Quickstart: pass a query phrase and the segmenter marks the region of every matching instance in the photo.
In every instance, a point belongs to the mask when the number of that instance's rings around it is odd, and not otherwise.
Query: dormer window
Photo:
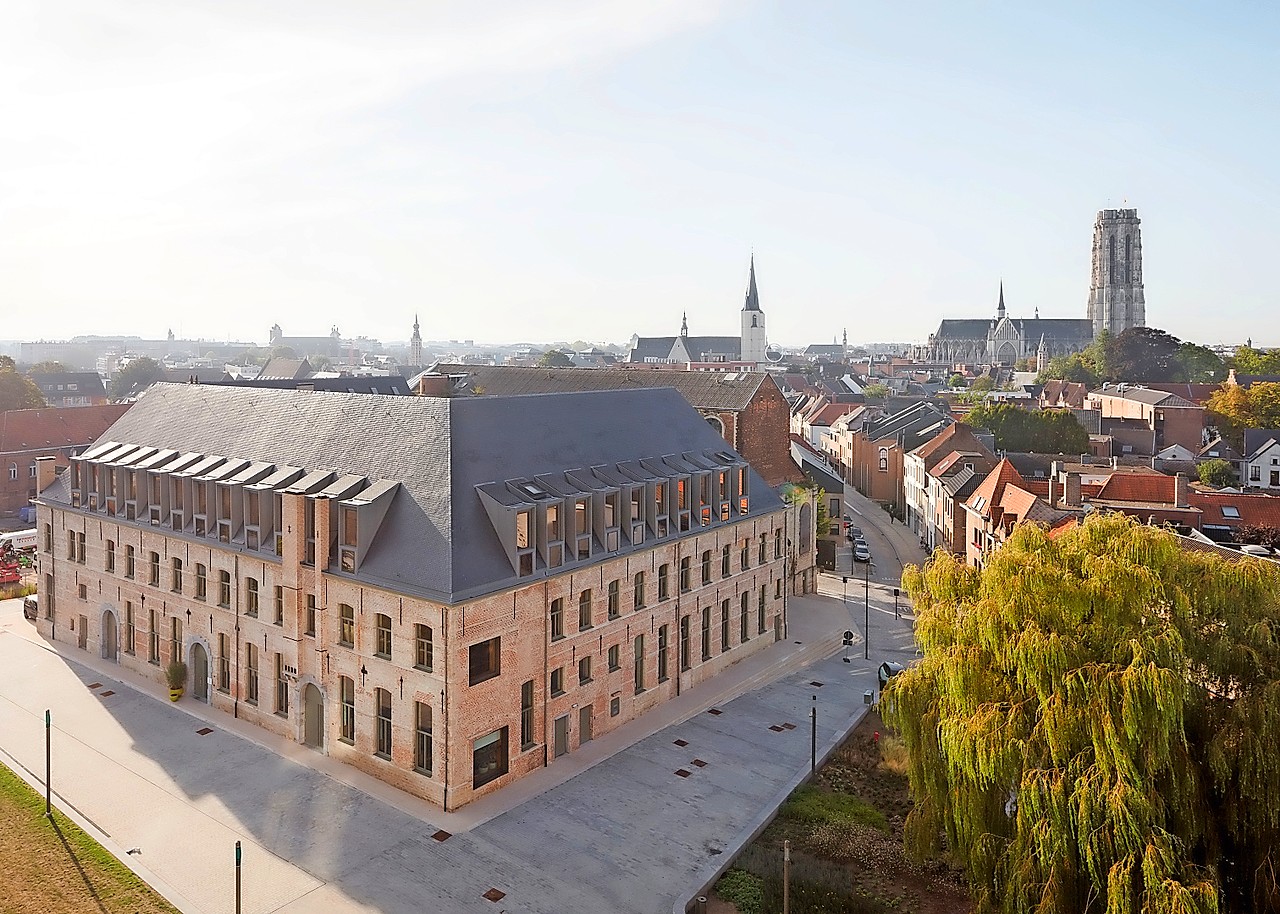
[[[547,540],[550,542],[560,541],[561,535],[559,513],[559,505],[547,505],[546,512],[546,518]]]
[[[531,548],[532,544],[531,529],[532,523],[531,512],[527,511],[521,511],[516,516],[516,547],[521,550]]]
[[[610,493],[605,496],[604,503],[604,526],[610,529],[617,526],[617,505],[618,497],[616,493]]]

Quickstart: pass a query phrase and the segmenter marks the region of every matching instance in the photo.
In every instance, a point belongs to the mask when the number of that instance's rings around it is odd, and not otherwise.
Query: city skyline
[[[517,4],[482,15],[461,5],[419,10],[323,3],[262,8],[248,4],[77,4],[57,16],[35,3],[6,11],[0,42],[8,119],[0,128],[0,190],[7,204],[0,244],[0,291],[11,315],[5,337],[34,339],[114,332],[260,340],[274,321],[291,334],[324,334],[330,326],[397,343],[417,311],[429,339],[617,341],[677,332],[684,311],[694,333],[733,332],[753,250],[771,339],[786,346],[829,341],[847,327],[851,342],[924,340],[942,318],[993,312],[1002,278],[1010,316],[1085,317],[1090,231],[1097,209],[1135,207],[1143,221],[1148,324],[1200,343],[1269,343],[1261,265],[1279,239],[1267,216],[1280,200],[1267,160],[1280,81],[1268,65],[1266,38],[1278,24],[1274,10],[1133,7],[1047,12],[1008,5],[979,10],[749,2],[580,3],[564,0],[532,10]]]

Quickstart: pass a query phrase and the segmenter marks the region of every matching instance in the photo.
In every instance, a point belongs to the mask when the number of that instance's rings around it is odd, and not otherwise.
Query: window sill
[[[354,643],[340,640],[337,642],[337,646],[350,649],[354,647]]]
[[[660,684],[668,682],[670,677],[666,676],[660,676],[657,681]]]
[[[387,660],[387,661],[391,660],[391,655],[386,653],[375,652],[373,657],[380,659]]]
[[[539,744],[535,742],[530,742],[522,745],[520,751],[523,753],[537,748]]]
[[[580,626],[578,631],[581,633],[589,631],[595,626],[591,625],[588,625],[586,626]]]
[[[304,632],[305,636],[314,638],[315,636],[315,632],[313,631],[308,631]],[[281,624],[283,623],[279,623],[277,624]]]
[[[554,691],[550,693],[550,698],[557,698],[562,697],[568,693],[564,689],[559,691]]]
[[[634,692],[635,695],[640,695],[646,692],[648,690],[642,687],[637,687]]]
[[[347,745],[351,746],[355,745],[354,739],[343,736],[339,736],[338,741]]]
[[[425,777],[430,778],[434,775],[431,769],[426,769],[418,767],[413,768],[415,772]]]
[[[274,714],[278,717],[284,719],[288,719],[288,710],[282,711],[275,711]]]
[[[579,687],[584,686],[591,684],[594,680],[590,678],[586,679],[580,679],[578,683]]]
[[[415,664],[413,668],[418,671],[423,672],[429,673],[433,672],[433,667]]]
[[[554,643],[565,639],[566,635],[564,634],[560,634],[558,635],[552,635],[551,640]]]
[[[380,751],[376,751],[372,754],[378,758],[389,761],[391,760],[390,754]]]
[[[611,673],[617,672],[621,670],[621,666],[610,666],[607,671]]]

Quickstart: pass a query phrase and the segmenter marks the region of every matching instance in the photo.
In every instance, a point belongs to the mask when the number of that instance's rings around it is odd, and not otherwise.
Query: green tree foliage
[[[139,392],[163,377],[163,367],[158,363],[149,357],[140,357],[130,361],[126,367],[116,373],[111,382],[111,395],[113,399],[119,399],[133,393]]]
[[[964,376],[958,373],[954,373],[948,380],[948,387],[955,388],[963,387],[965,382]]]
[[[905,824],[908,847],[919,856],[938,850],[942,840],[968,872],[979,912],[1057,914],[1206,914],[1280,911],[1280,567],[1268,562],[1183,550],[1173,535],[1122,516],[1095,514],[1079,527],[1051,540],[1042,526],[1022,524],[981,571],[941,552],[923,568],[909,566],[903,580],[916,609],[916,634],[925,659],[892,680],[882,711],[908,745],[914,807]]]
[[[1236,475],[1231,463],[1221,458],[1215,458],[1204,462],[1198,465],[1197,470],[1199,481],[1204,484],[1218,488],[1234,485],[1236,481]]]
[[[1280,374],[1280,349],[1267,351],[1259,350],[1244,345],[1236,349],[1232,362],[1237,371],[1244,374],[1257,375]]]
[[[1142,327],[1128,329],[1115,336],[1104,330],[1083,352],[1054,358],[1038,377],[1040,384],[1052,378],[1084,383],[1093,389],[1103,382],[1181,382],[1212,383],[1225,378],[1226,367],[1222,359],[1207,347],[1182,341],[1159,329]]]
[[[994,434],[997,448],[1008,451],[1059,454],[1080,454],[1089,451],[1089,439],[1087,431],[1069,411],[1032,411],[1007,403],[981,403],[969,413],[966,421],[972,425],[990,430]]]
[[[1090,388],[1100,387],[1100,379],[1093,360],[1087,359],[1085,353],[1074,353],[1067,356],[1060,356],[1050,360],[1049,364],[1037,375],[1037,382],[1042,384],[1048,380],[1057,379],[1086,384]]]
[[[985,393],[995,389],[995,382],[992,377],[984,375],[974,379],[970,386],[970,390],[979,393]]]
[[[1242,446],[1243,430],[1251,428],[1280,429],[1280,382],[1257,382],[1246,388],[1232,384],[1224,384],[1211,394],[1205,405],[1224,434],[1237,448]]]
[[[539,367],[573,367],[574,364],[569,355],[562,351],[554,349],[548,351],[541,356],[537,363]]]
[[[1133,327],[1123,331],[1106,344],[1107,365],[1106,376],[1108,380],[1135,382],[1163,382],[1184,380],[1178,357],[1182,341],[1161,330],[1149,327]]]
[[[39,408],[46,405],[39,388],[27,377],[18,373],[12,359],[6,356],[0,358],[0,411],[22,409]]]
[[[47,360],[34,364],[28,371],[29,375],[42,374],[66,373],[67,369],[61,362],[54,360]]]
[[[887,385],[877,382],[873,382],[863,387],[864,396],[868,399],[882,399],[886,398],[891,394],[891,390]]]
[[[1226,365],[1222,358],[1208,347],[1184,341],[1178,348],[1177,361],[1181,368],[1181,376],[1170,380],[1182,380],[1192,383],[1217,383],[1226,378]]]

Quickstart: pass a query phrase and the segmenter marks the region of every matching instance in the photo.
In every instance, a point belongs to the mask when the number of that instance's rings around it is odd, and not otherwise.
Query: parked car
[[[23,614],[26,619],[33,621],[37,619],[38,613],[38,595],[33,594],[26,597],[23,603]]]
[[[855,561],[862,562],[870,562],[871,558],[871,554],[868,546],[864,541],[855,543],[853,550],[853,557]]]

